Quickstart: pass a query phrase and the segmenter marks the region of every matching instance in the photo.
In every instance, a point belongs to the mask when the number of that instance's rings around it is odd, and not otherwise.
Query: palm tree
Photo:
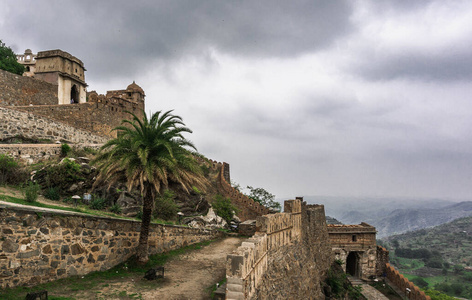
[[[148,260],[148,242],[149,228],[155,197],[168,187],[169,181],[179,183],[188,194],[192,186],[205,189],[207,180],[201,175],[201,171],[189,149],[197,150],[193,144],[181,135],[185,132],[189,133],[193,132],[183,124],[182,117],[171,115],[172,111],[163,112],[159,111],[148,118],[144,112],[142,119],[131,113],[132,120],[123,120],[121,125],[113,129],[117,132],[117,137],[108,141],[101,149],[94,161],[99,171],[99,175],[95,184],[105,182],[109,188],[118,181],[126,181],[126,186],[129,191],[135,188],[139,188],[143,199],[143,209],[141,229],[137,251],[138,262],[145,264]]]

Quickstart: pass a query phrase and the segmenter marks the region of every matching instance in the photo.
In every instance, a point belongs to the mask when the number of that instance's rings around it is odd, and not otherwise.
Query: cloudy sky
[[[146,112],[173,109],[194,132],[190,137],[200,151],[209,158],[230,163],[232,179],[243,186],[262,187],[282,198],[307,195],[428,197],[470,200],[472,186],[472,1],[412,1],[408,0],[336,1],[223,1],[219,0],[155,1],[49,1],[0,0],[0,39],[20,54],[28,47],[34,52],[60,48],[84,61],[89,90],[105,91],[124,88],[134,80],[146,91]]]

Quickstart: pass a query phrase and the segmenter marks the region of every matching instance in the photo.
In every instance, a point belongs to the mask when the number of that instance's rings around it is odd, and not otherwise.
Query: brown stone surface
[[[327,226],[330,241],[336,259],[343,261],[343,267],[344,271],[347,271],[349,256],[352,261],[353,259],[356,266],[355,274],[351,274],[366,280],[371,276],[379,275],[377,269],[382,267],[376,263],[378,258],[376,239],[376,231],[374,227],[366,223],[362,223],[358,225],[335,225],[331,224]]]
[[[57,104],[57,85],[52,84],[47,82],[32,78],[18,75],[2,70],[0,70],[0,106],[30,105],[53,104]]]
[[[227,256],[227,278],[226,299],[324,299],[321,285],[333,260],[327,230],[323,205],[307,205],[298,200],[292,200],[285,207],[287,212],[277,214],[265,215],[257,219],[258,232],[251,238],[246,241],[233,253]]]
[[[0,288],[12,287],[19,285],[32,285],[74,275],[82,275],[93,271],[106,270],[124,261],[134,253],[138,242],[140,222],[135,221],[87,216],[75,213],[67,213],[42,209],[39,215],[35,209],[29,209],[10,207],[0,207],[0,227],[13,231],[6,239],[0,241],[1,254],[0,259]],[[222,235],[221,232],[177,226],[152,224],[150,230],[149,247],[149,253],[158,253],[179,248],[183,246],[215,238]],[[28,218],[33,219],[28,225],[22,221]]]

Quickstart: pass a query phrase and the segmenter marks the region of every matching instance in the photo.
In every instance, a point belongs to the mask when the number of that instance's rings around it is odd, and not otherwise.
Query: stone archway
[[[357,252],[353,251],[354,252],[350,252],[346,260],[346,273],[351,275],[354,276],[358,277],[360,272],[359,267],[359,255]]]
[[[71,104],[78,103],[79,103],[79,92],[76,85],[74,84],[71,89],[70,102]]]

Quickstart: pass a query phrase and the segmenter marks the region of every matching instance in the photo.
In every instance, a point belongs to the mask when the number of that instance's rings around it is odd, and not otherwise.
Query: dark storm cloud
[[[20,13],[5,21],[4,30],[13,29],[42,49],[61,48],[83,59],[92,76],[130,74],[146,71],[146,67],[154,60],[178,59],[184,55],[200,55],[208,51],[208,47],[213,47],[227,53],[245,56],[291,56],[323,48],[349,31],[351,8],[347,1],[189,1],[127,1],[42,1],[20,2],[13,8]],[[35,28],[43,28],[40,32]]]

